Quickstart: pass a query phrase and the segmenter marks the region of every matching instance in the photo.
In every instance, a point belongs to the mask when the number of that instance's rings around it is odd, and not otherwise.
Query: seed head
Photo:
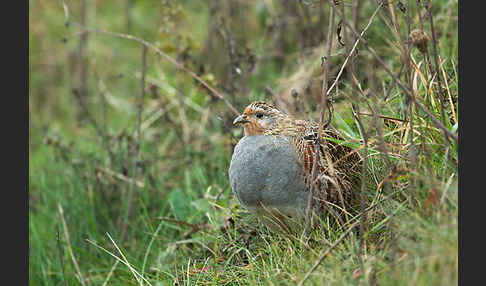
[[[429,38],[427,34],[423,31],[419,29],[414,29],[416,30],[411,31],[409,37],[410,42],[411,40],[412,45],[418,48],[421,53],[425,53],[426,52],[428,48]]]

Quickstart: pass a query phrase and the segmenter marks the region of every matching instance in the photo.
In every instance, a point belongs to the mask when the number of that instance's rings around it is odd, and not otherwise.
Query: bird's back
[[[329,127],[323,130],[321,140],[317,140],[319,136],[319,124],[304,120],[293,120],[289,117],[288,122],[278,130],[272,132],[268,132],[267,135],[285,135],[291,137],[294,141],[296,152],[300,160],[305,176],[305,182],[309,190],[312,186],[312,171],[314,167],[315,155],[315,147],[318,146],[318,158],[315,169],[316,195],[320,201],[326,201],[342,207],[353,204],[356,198],[361,162],[361,158],[358,153],[346,144],[345,140],[341,134],[334,127]],[[321,182],[326,181],[325,185]]]

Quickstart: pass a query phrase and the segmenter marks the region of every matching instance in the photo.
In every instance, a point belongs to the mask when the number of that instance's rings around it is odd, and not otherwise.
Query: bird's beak
[[[245,116],[244,114],[239,116],[233,121],[233,125],[235,125],[249,123],[249,119],[248,121],[246,114]]]

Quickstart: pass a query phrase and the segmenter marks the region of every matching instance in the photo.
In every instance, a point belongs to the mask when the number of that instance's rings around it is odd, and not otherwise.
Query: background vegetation
[[[349,0],[329,2],[313,0],[181,1],[100,1],[96,0],[64,1],[33,0],[29,2],[29,244],[29,277],[31,285],[292,285],[301,282],[316,262],[321,263],[311,272],[305,285],[456,285],[458,281],[457,207],[458,53],[458,1],[373,1]],[[328,96],[333,108],[332,124],[342,132],[348,142],[366,159],[364,198],[368,212],[348,224],[331,226],[327,221],[310,234],[310,240],[271,233],[236,203],[231,192],[227,173],[233,149],[243,132],[230,124],[236,115],[228,105],[240,111],[252,100],[267,100],[299,118],[319,120],[321,91],[325,73],[329,87],[338,78],[337,84]],[[326,55],[331,7],[335,7],[330,56]],[[370,24],[352,57],[347,57],[357,38],[347,25],[360,33]],[[428,41],[416,36],[409,36],[414,29],[424,30]],[[146,48],[137,39],[146,40]]]

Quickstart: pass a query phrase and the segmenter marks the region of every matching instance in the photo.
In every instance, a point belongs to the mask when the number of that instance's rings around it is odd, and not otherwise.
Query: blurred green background
[[[233,201],[227,173],[233,149],[243,132],[231,125],[235,115],[226,104],[190,75],[156,52],[155,48],[194,73],[221,94],[239,111],[253,100],[265,100],[282,105],[298,118],[318,120],[322,75],[321,58],[325,52],[329,7],[327,1],[256,0],[240,1],[211,0],[207,1],[144,0],[106,1],[91,0],[69,1],[29,1],[29,275],[30,285],[228,285],[293,285],[300,281],[327,245],[321,242],[311,248],[299,246],[299,241],[274,235],[257,223]],[[382,131],[392,163],[407,172],[387,179],[388,191],[397,193],[369,215],[364,264],[354,255],[359,238],[350,236],[311,278],[308,283],[342,285],[450,285],[457,284],[457,142],[448,140],[425,114],[416,108],[409,114],[406,96],[366,49],[359,43],[355,64],[361,89],[372,95],[355,102],[363,113],[375,112],[404,121],[383,120]],[[374,20],[365,37],[376,52],[400,79],[410,84],[418,99],[455,134],[458,128],[457,27],[458,1],[431,1],[408,1],[389,1]],[[352,84],[345,71],[333,99],[335,111],[333,123],[360,153],[363,149],[362,131],[351,111]],[[379,135],[371,116],[362,116],[370,131],[366,190],[369,201],[378,202],[386,195],[378,191],[392,170],[387,167],[379,150]],[[441,88],[434,70],[433,45],[429,43],[431,61],[427,64],[424,54],[414,48],[411,54],[416,65],[403,72],[403,47],[407,45],[409,30],[419,28],[423,16],[424,30],[431,36],[426,6],[430,2],[437,42]],[[338,1],[348,17],[361,31],[376,8],[378,1]],[[330,84],[334,80],[346,57],[346,51],[339,42],[335,31],[330,60]],[[130,39],[130,35],[151,43],[144,65],[142,44]],[[334,241],[343,231],[327,229],[326,238]],[[123,259],[120,250],[130,267],[116,260],[109,252]],[[228,233],[228,221],[237,224]],[[408,122],[413,122],[415,131],[409,129]]]

